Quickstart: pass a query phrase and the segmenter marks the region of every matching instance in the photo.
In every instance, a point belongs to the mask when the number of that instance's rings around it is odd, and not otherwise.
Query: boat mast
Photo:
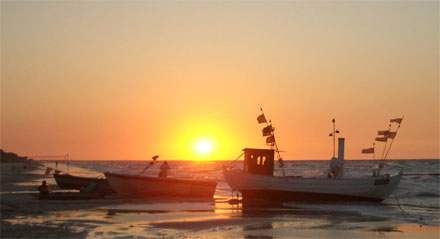
[[[67,164],[66,162],[67,166],[67,173],[69,173],[70,165],[70,156],[68,152],[64,157],[65,160],[67,160]]]
[[[401,125],[401,121],[403,120],[404,116],[402,116],[401,119],[400,123],[398,123],[397,128],[396,128],[394,137],[391,138],[391,141],[389,146],[384,156],[383,155],[383,159],[384,161],[387,157],[390,151],[395,138],[397,137],[397,134],[399,130]]]
[[[333,117],[332,121],[333,125],[333,159],[335,156],[335,141],[336,137],[335,130],[336,130],[335,125],[335,120]]]
[[[279,148],[278,147],[277,142],[275,138],[274,129],[272,126],[272,124],[271,120],[267,121],[266,118],[265,114],[261,106],[260,105],[260,110],[262,114],[263,117],[261,121],[257,118],[257,119],[259,122],[260,123],[266,123],[266,127],[270,127],[271,131],[269,137],[273,137],[273,142],[270,143],[271,150],[272,149],[276,148],[275,149],[278,159],[279,166],[282,170],[283,177],[284,175],[285,177],[285,172],[283,160],[281,157]]]
[[[373,142],[373,160],[375,160],[375,142]]]
[[[339,130],[336,129],[335,123],[335,119],[333,117],[332,121],[333,127],[333,129],[332,133],[329,134],[329,136],[333,136],[333,153],[332,158],[335,158],[335,148],[336,134],[339,133]]]
[[[275,139],[273,145],[271,145],[271,149],[273,149],[273,147],[275,147],[275,151],[277,152],[278,159],[282,158],[281,157],[277,144],[275,137],[275,135],[274,131],[272,131],[272,135],[274,138]],[[272,123],[270,119],[268,123],[268,121],[266,121],[266,126],[272,126]],[[261,106],[260,107],[260,111],[261,111],[264,116],[265,114]]]
[[[388,142],[388,137],[385,137],[386,139],[384,147],[382,153],[381,159],[384,160],[385,158],[385,153],[387,148]],[[388,133],[391,129],[391,122],[388,127],[388,131],[387,129]]]

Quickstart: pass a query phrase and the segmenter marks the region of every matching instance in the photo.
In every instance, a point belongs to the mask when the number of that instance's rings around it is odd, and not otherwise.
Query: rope
[[[398,208],[407,215],[410,216],[412,215],[409,213],[401,207],[401,205],[396,195],[394,195],[394,198],[396,201]]]
[[[155,160],[151,162],[138,174],[141,175],[147,170],[151,167],[156,163],[156,160]]]
[[[405,210],[404,210],[399,201],[396,194],[395,196],[394,194],[394,200],[395,198],[398,208],[407,216],[413,217],[415,216],[411,214]],[[422,224],[423,218],[421,215],[417,220],[418,220],[419,224]]]
[[[241,158],[244,154],[243,152],[239,154],[235,159],[230,162],[226,164],[222,164],[221,168],[223,169],[226,165],[226,167],[229,166],[230,166]]]
[[[401,120],[400,122],[395,130],[395,134],[393,138],[392,138],[389,146],[386,152],[384,157],[382,158],[385,159],[386,159],[390,152],[391,148],[393,144],[393,143],[397,137],[397,135],[401,126]],[[404,116],[403,115],[401,119],[403,120]],[[391,131],[391,126],[390,129]]]

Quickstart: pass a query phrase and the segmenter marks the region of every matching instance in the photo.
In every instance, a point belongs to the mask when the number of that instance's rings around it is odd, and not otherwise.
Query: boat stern
[[[397,188],[400,182],[402,176],[402,172],[398,172],[400,173],[390,176],[392,175],[385,175],[378,177],[377,176],[374,180],[374,187],[371,192],[368,193],[372,196],[372,197],[380,199],[380,201],[382,201],[389,197]]]

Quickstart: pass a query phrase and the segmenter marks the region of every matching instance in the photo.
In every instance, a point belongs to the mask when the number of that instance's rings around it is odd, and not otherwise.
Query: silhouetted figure
[[[42,199],[48,198],[50,192],[49,191],[49,186],[48,188],[47,184],[45,180],[43,181],[42,182],[42,183],[38,188],[40,195],[39,193],[39,198]]]
[[[335,178],[340,177],[342,173],[342,169],[343,165],[342,165],[341,161],[340,161],[335,157],[333,157],[330,162],[330,168],[328,172],[328,178]]]
[[[382,163],[378,163],[380,164],[375,164],[373,167],[373,177],[381,176],[380,175],[380,173],[384,166],[384,164]]]
[[[160,167],[159,178],[166,178],[168,174],[168,172],[170,168],[167,162],[165,161]]]
[[[49,176],[52,170],[52,168],[48,167],[47,167],[45,172],[44,175],[45,176]]]

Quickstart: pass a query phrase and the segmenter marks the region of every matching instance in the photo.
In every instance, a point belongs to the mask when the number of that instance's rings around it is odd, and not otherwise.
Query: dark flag
[[[379,132],[378,130],[378,135],[388,136],[390,133],[390,131],[388,130],[380,130]]]
[[[366,149],[362,149],[362,153],[365,154],[370,154],[374,153],[374,148],[368,148]]]
[[[266,144],[269,145],[273,145],[275,143],[275,139],[274,135],[272,135],[266,138]]]
[[[267,125],[269,126],[264,127],[262,131],[263,136],[270,136],[274,130],[274,129],[271,125]]]
[[[388,132],[390,133],[386,136],[389,138],[394,139],[397,133],[398,132]]]
[[[383,142],[386,142],[388,138],[386,137],[377,137],[376,136],[375,141]]]
[[[390,122],[390,123],[394,123],[401,124],[401,123],[403,119],[404,118],[393,118],[395,119],[391,119]]]
[[[158,155],[155,155],[152,157],[153,161],[149,162],[149,163],[139,174],[139,175],[142,174],[148,169],[154,165],[156,161],[159,157]]]
[[[265,117],[264,113],[260,115],[257,117],[258,124],[259,123],[267,123],[267,121]]]

